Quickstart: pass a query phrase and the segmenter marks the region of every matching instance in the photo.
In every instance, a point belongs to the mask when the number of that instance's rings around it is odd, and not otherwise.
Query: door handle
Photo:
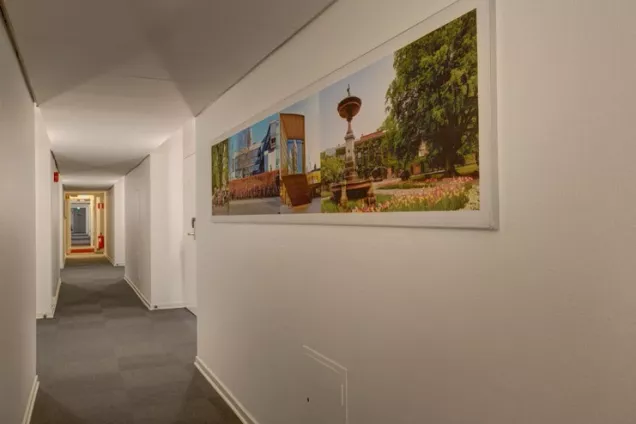
[[[188,232],[187,235],[190,236],[195,236],[195,233],[193,232]]]

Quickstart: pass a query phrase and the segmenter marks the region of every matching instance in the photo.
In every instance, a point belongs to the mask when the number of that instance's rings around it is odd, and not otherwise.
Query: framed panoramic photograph
[[[492,0],[460,0],[293,96],[277,107],[266,118],[246,123],[211,146],[212,186],[212,220],[216,222],[476,228],[496,229],[498,224],[494,22]]]

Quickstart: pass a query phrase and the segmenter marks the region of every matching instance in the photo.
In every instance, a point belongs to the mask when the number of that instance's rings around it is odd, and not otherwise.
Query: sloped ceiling
[[[108,187],[138,163],[189,118],[196,115],[249,72],[257,64],[331,4],[334,0],[243,0],[221,1],[199,0],[4,0],[5,6],[37,102],[41,109],[65,185],[92,188]]]

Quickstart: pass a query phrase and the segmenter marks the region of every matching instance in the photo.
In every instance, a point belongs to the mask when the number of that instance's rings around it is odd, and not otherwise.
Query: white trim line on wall
[[[130,279],[126,276],[124,276],[124,279],[137,295],[147,309],[152,311],[153,310],[178,309],[187,307],[184,303],[180,302],[167,304],[163,304],[153,305],[149,301],[145,296]]]
[[[232,409],[243,424],[259,424],[256,420],[224,384],[220,381],[199,356],[197,356],[194,363],[196,367],[202,374],[217,392]]]
[[[59,297],[60,288],[62,283],[61,276],[58,279],[57,287],[56,289],[56,293],[52,300],[51,310],[51,314],[50,318],[53,318],[55,313]]]
[[[131,280],[130,280],[128,276],[124,276],[124,279],[133,290],[142,302],[147,309],[150,310],[152,309],[150,303],[143,294]]]
[[[28,424],[30,423],[39,387],[39,379],[37,375],[35,375],[33,383],[26,408],[25,413],[23,417],[22,424]]]
[[[113,258],[111,258],[108,254],[104,252],[103,254],[109,261],[114,267],[122,267],[125,265],[122,263],[116,263]]]
[[[37,313],[36,315],[36,319],[53,319],[54,317],[59,296],[60,289],[62,281],[60,276],[58,279],[56,291],[55,295],[51,298],[51,306],[49,311],[44,313]]]
[[[187,306],[185,303],[181,302],[178,302],[174,303],[154,305],[153,306],[153,310],[177,309],[186,308]]]

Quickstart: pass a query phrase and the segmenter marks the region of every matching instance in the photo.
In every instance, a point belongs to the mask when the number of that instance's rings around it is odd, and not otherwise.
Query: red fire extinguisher
[[[104,237],[102,233],[100,233],[98,237],[98,250],[100,250],[104,249]]]

